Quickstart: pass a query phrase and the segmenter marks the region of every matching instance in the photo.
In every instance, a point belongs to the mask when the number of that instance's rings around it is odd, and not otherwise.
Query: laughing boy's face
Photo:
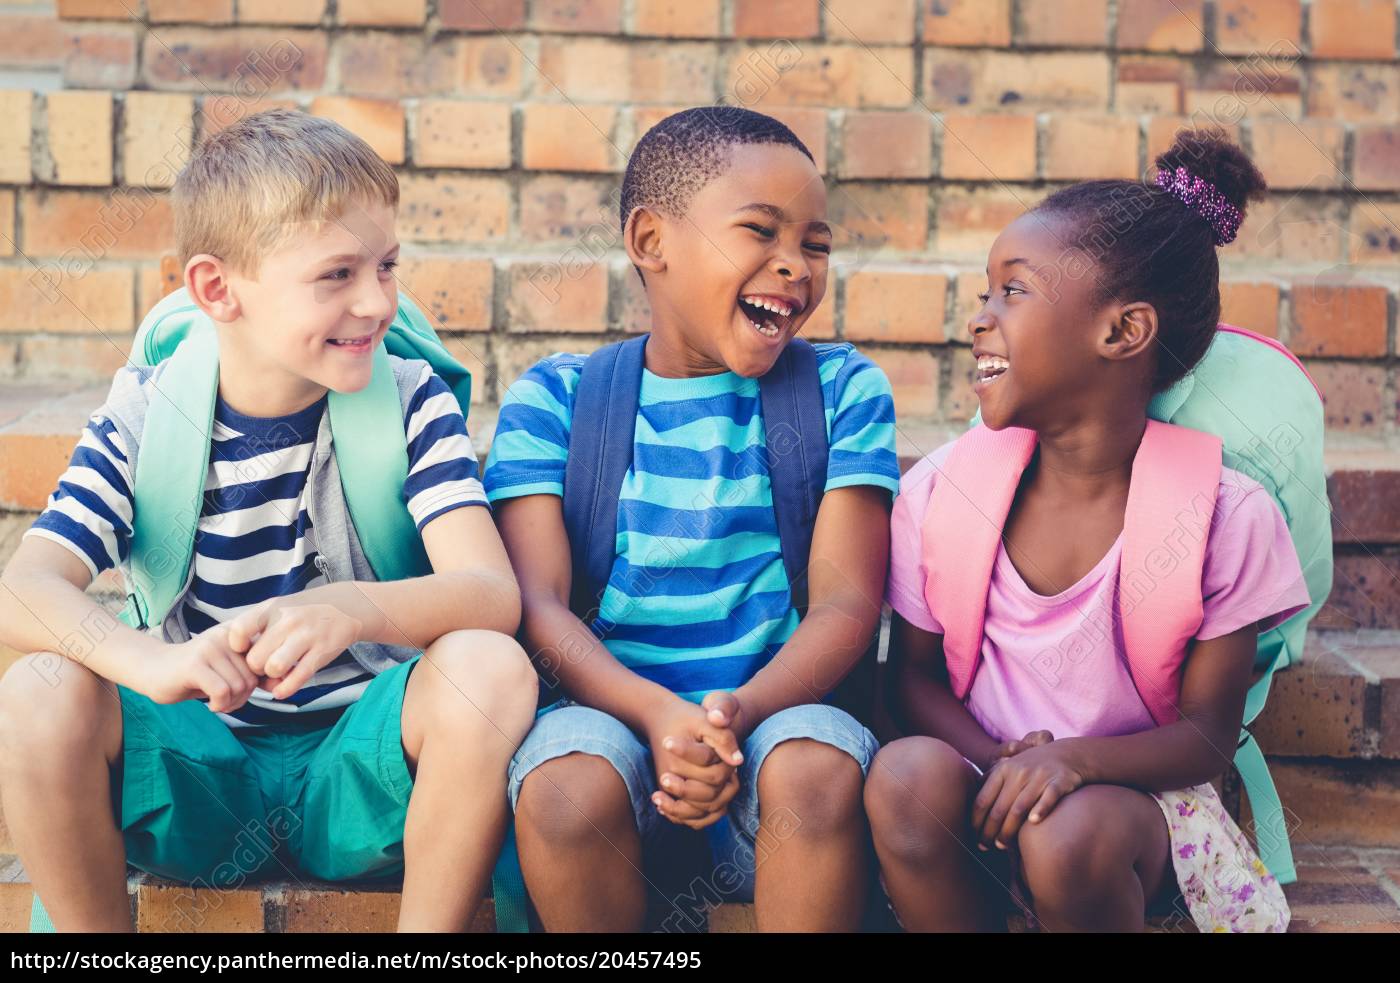
[[[696,193],[684,218],[662,218],[665,267],[663,276],[647,275],[648,295],[655,313],[678,328],[688,364],[700,372],[731,370],[747,378],[765,374],[823,299],[833,234],[826,222],[826,189],[812,161],[794,147],[781,144],[733,145],[729,168]]]

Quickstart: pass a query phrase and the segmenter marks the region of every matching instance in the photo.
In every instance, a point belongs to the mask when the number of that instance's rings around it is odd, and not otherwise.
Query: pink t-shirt
[[[1031,591],[1001,545],[994,565],[988,596],[981,661],[965,704],[989,735],[998,740],[1015,740],[1034,730],[1047,729],[1056,737],[1113,736],[1143,731],[1156,726],[1130,678],[1120,624],[1115,615],[1122,541],[1121,534],[1100,562],[1075,585],[1052,597]],[[1203,562],[1204,618],[1196,637],[1203,640],[1224,636],[1256,622],[1264,632],[1308,605],[1309,596],[1284,518],[1266,490],[1254,480],[1227,467],[1223,471]],[[953,445],[949,442],[905,474],[893,508],[891,563],[886,596],[895,611],[912,625],[940,635],[944,630],[929,610],[924,593],[928,573],[922,562],[921,525],[939,471]]]

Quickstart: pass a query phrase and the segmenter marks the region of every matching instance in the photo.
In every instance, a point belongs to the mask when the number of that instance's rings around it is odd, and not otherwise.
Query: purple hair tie
[[[1159,169],[1156,178],[1156,184],[1169,192],[1206,219],[1213,229],[1216,246],[1223,246],[1235,240],[1244,214],[1224,196],[1214,185],[1191,173],[1185,167],[1179,166],[1175,170]]]

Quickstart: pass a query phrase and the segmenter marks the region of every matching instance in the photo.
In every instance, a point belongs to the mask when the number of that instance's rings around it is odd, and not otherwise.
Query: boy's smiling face
[[[677,218],[651,213],[640,217],[639,241],[650,262],[641,262],[653,315],[653,341],[678,348],[668,366],[680,365],[684,374],[704,374],[730,370],[746,377],[759,377],[770,369],[788,342],[798,333],[825,294],[832,234],[825,220],[827,192],[813,163],[797,149],[780,143],[731,146],[729,167],[695,193],[684,217]]]

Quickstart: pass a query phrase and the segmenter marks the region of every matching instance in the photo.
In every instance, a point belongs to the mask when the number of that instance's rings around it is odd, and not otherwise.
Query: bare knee
[[[572,753],[547,761],[529,773],[523,781],[516,806],[516,824],[523,824],[554,850],[597,850],[601,838],[613,843],[635,831],[636,821],[626,785],[612,764],[602,757],[581,753]]]
[[[798,820],[792,825],[796,835],[809,838],[828,836],[844,832],[863,821],[861,798],[864,778],[860,765],[849,753],[826,743],[809,739],[795,739],[782,742],[769,753],[761,765],[758,780],[759,799],[766,817],[775,809],[789,810]]]
[[[1073,792],[1058,803],[1040,823],[1024,823],[1017,837],[1023,877],[1038,907],[1045,905],[1064,907],[1113,889],[1113,885],[1132,869],[1135,853],[1131,816],[1124,815],[1123,796],[1128,790],[1104,786],[1089,786]]]
[[[976,775],[962,755],[945,742],[926,737],[912,737],[892,742],[877,754],[865,786],[865,803],[874,838],[882,858],[911,865],[925,865],[949,849],[959,849],[966,825],[969,805],[976,789]]]
[[[20,658],[0,679],[0,769],[23,769],[32,764],[41,764],[47,772],[57,763],[99,750],[111,761],[120,752],[121,734],[120,700],[115,685],[105,681],[80,664],[51,653],[41,653]]]
[[[428,715],[436,726],[474,732],[486,727],[517,742],[529,728],[536,707],[538,678],[527,655],[515,639],[499,633],[479,629],[449,632],[430,645],[414,672],[414,682],[421,691]]]

